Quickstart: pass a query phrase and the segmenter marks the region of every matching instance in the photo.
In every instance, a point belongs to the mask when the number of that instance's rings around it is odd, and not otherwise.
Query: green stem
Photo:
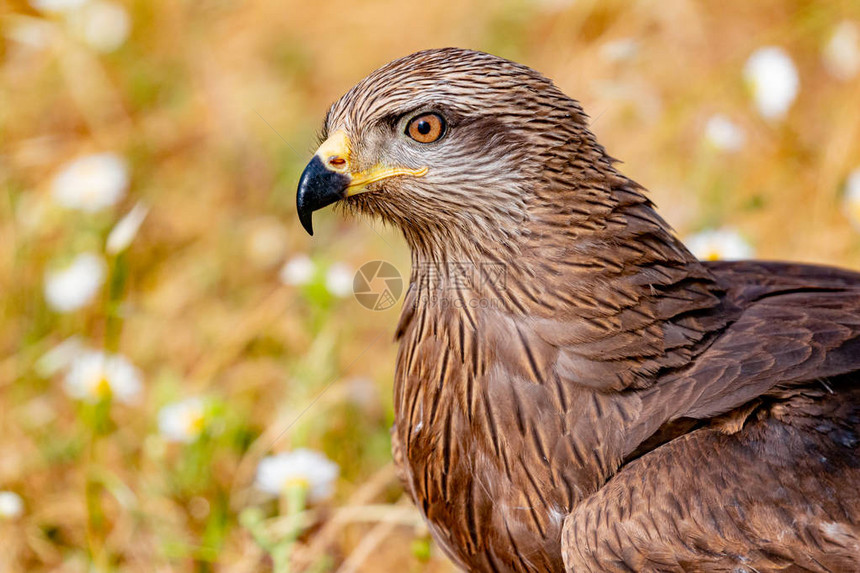
[[[287,487],[283,499],[286,504],[286,515],[293,519],[293,525],[286,536],[275,545],[272,552],[272,556],[274,564],[274,573],[290,573],[290,558],[294,549],[295,543],[302,531],[301,521],[297,518],[305,509],[307,489],[303,484],[294,484]]]
[[[119,347],[120,336],[122,331],[123,319],[121,308],[123,296],[128,276],[128,265],[124,252],[110,259],[110,268],[106,308],[105,343],[105,349],[110,352],[116,352]]]

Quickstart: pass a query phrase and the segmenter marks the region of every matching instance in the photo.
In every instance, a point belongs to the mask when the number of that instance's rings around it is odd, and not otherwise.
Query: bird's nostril
[[[328,158],[328,164],[333,167],[340,168],[346,165],[346,160],[338,156],[332,156]]]

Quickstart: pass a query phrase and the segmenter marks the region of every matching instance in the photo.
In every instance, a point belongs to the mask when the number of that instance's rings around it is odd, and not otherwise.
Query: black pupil
[[[429,122],[425,120],[420,120],[417,125],[417,130],[421,135],[426,135],[430,132],[432,127]]]

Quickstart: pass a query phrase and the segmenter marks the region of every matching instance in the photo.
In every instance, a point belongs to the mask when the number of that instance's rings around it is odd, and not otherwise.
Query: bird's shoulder
[[[665,405],[667,419],[685,416],[699,418],[722,414],[760,395],[860,370],[860,273],[828,267],[772,262],[747,261],[702,264],[701,270],[690,274],[684,268],[674,273],[666,269],[634,280],[656,285],[644,295],[626,296],[624,282],[608,286],[604,296],[599,286],[586,294],[595,304],[583,304],[583,295],[566,309],[518,323],[518,328],[554,349],[548,371],[562,384],[588,387],[603,392],[636,392],[657,395]],[[592,308],[601,308],[601,314],[592,316]]]
[[[725,286],[725,298],[740,309],[738,315],[715,339],[712,344],[685,369],[668,375],[659,384],[680,408],[676,416],[705,418],[724,413],[760,395],[777,395],[803,385],[821,386],[819,381],[860,370],[860,274],[835,268],[772,262],[747,261],[706,265],[720,283]]]

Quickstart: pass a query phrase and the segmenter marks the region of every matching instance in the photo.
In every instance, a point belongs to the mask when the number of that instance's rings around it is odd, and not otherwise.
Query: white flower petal
[[[106,241],[106,252],[110,254],[115,255],[127,249],[136,235],[149,210],[147,206],[139,202],[133,208],[130,212],[117,223],[111,231]]]
[[[845,187],[845,191],[843,199],[843,210],[850,221],[855,228],[860,232],[860,166],[850,173],[846,181]]]
[[[95,50],[104,53],[112,52],[121,46],[127,39],[131,28],[130,16],[123,5],[107,0],[90,0],[83,5],[69,14],[69,23],[73,31],[88,45]]]
[[[744,131],[727,117],[723,115],[717,114],[708,119],[705,129],[705,138],[707,142],[717,149],[725,151],[738,151],[744,146],[746,139]]]
[[[32,49],[40,50],[48,47],[53,40],[57,29],[49,22],[39,18],[31,17],[17,17],[13,19],[10,19],[5,31],[6,37]]]
[[[12,519],[19,516],[23,513],[24,507],[22,498],[16,493],[9,491],[0,491],[0,518]]]
[[[343,263],[335,263],[327,270],[325,284],[328,291],[333,295],[342,298],[348,296],[353,292],[354,273],[350,267]]]
[[[637,55],[639,48],[638,42],[632,38],[623,38],[606,42],[601,46],[599,51],[601,56],[606,60],[610,62],[617,62],[628,61],[632,59]]]
[[[75,258],[70,265],[62,269],[49,271],[46,274],[44,292],[48,304],[55,310],[59,312],[70,312],[81,308],[89,303],[97,293],[104,282],[106,274],[106,264],[101,257],[92,253],[82,253]]]
[[[838,79],[847,81],[857,76],[860,71],[860,26],[857,22],[843,21],[836,28],[823,50],[822,58],[827,71]]]
[[[765,47],[754,52],[747,61],[744,70],[744,75],[752,90],[756,106],[762,116],[767,119],[774,120],[782,118],[789,110],[799,91],[799,78],[797,70],[789,54],[780,47]]]
[[[309,283],[312,279],[316,271],[316,264],[306,255],[297,255],[285,263],[281,270],[279,275],[282,282],[289,285],[303,285]]]
[[[55,177],[52,184],[52,194],[57,203],[64,207],[90,212],[96,212],[115,204],[124,197],[129,182],[126,165],[123,159],[112,153],[101,153],[84,156],[68,163]]]
[[[292,452],[267,457],[260,461],[257,471],[256,482],[258,489],[273,495],[281,495],[290,484],[298,482],[306,485],[308,489],[308,497],[310,501],[317,502],[332,496],[335,482],[339,474],[339,466],[320,453],[306,449],[298,449]]]
[[[690,251],[701,260],[737,260],[751,258],[754,254],[753,248],[737,231],[730,229],[722,229],[718,230],[707,230],[688,237],[685,242]]]
[[[85,4],[88,0],[30,0],[30,5],[34,8],[38,10],[50,12],[68,12],[79,8]]]
[[[142,389],[141,374],[124,356],[112,355],[97,351],[89,351],[76,358],[65,380],[65,390],[71,397],[90,402],[96,402],[109,398],[126,403],[132,403],[138,396]]]
[[[70,366],[76,357],[86,351],[86,346],[80,336],[71,336],[54,347],[39,358],[35,365],[36,372],[43,378],[47,378],[65,369]]]
[[[200,398],[192,398],[167,405],[160,410],[158,416],[158,424],[160,433],[169,441],[188,443],[192,442],[200,436],[205,428],[206,403]]]

